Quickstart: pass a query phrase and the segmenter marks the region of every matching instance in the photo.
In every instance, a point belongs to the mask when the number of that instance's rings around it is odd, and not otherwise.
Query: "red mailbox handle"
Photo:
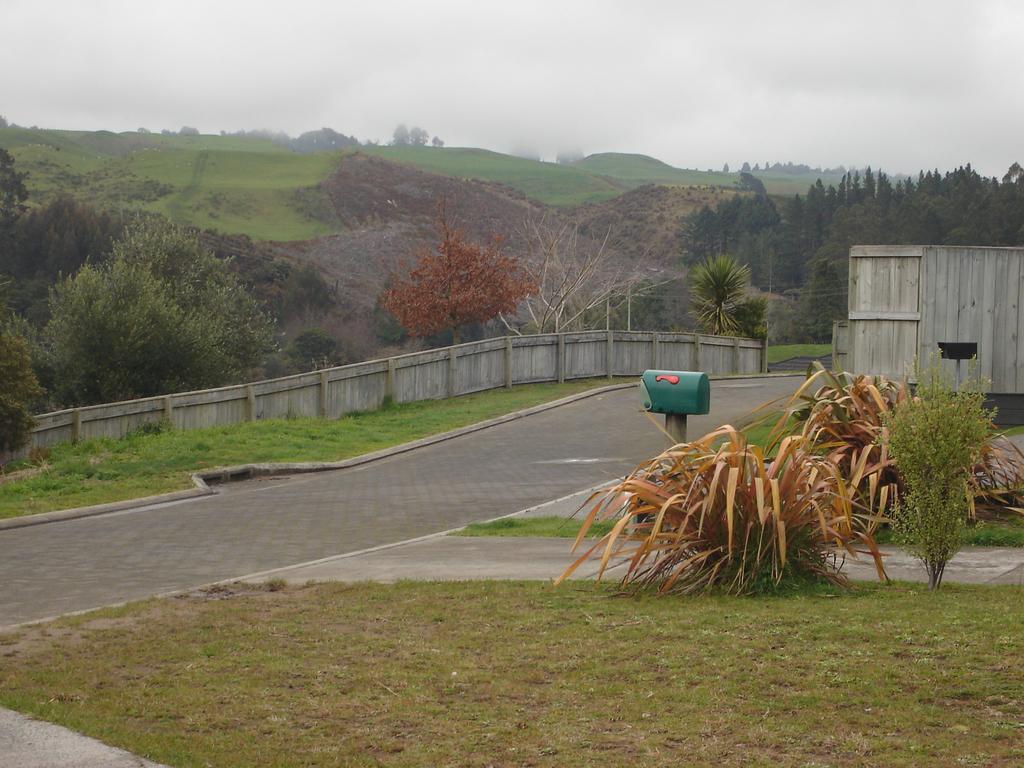
[[[664,380],[673,385],[679,384],[680,377],[676,375],[659,375],[654,378],[656,383],[660,382]]]

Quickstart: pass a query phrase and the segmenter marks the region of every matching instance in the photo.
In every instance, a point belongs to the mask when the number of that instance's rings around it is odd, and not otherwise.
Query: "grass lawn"
[[[575,518],[570,518],[554,516],[505,518],[489,522],[471,524],[451,534],[456,536],[475,537],[489,536],[510,537],[562,537],[575,538],[578,534],[584,514],[589,508]],[[612,529],[615,521],[595,521],[588,532],[588,538],[603,536]]]
[[[785,345],[775,345],[769,346],[767,355],[769,364],[776,363],[795,357],[811,356],[816,357],[831,354],[832,348],[831,344],[789,344]]]
[[[560,537],[575,538],[580,529],[583,513],[574,518],[552,517],[509,518],[485,523],[475,523],[452,534],[459,536],[545,537]],[[1024,547],[1024,517],[989,521],[983,521],[969,527],[965,536],[965,546]],[[609,532],[615,521],[597,521],[591,527],[587,537],[600,537]],[[892,543],[891,530],[883,529],[877,537],[880,543]]]
[[[1024,516],[1012,517],[1013,512],[1008,512],[1005,517],[995,520],[979,521],[968,526],[965,533],[964,542],[965,546],[1014,547],[1024,547]],[[880,543],[889,543],[893,541],[892,530],[884,529],[879,532],[877,538]]]
[[[582,583],[556,587],[534,582],[406,583],[395,585],[321,585],[280,589],[241,586],[101,611],[18,632],[0,640],[0,704],[61,724],[171,766],[717,766],[1007,766],[1024,764],[1024,589],[946,585],[936,594],[909,585],[859,587],[848,593],[825,589],[772,598],[615,597],[608,590]]]
[[[199,469],[258,462],[328,461],[344,459],[478,422],[611,383],[605,378],[554,384],[523,385],[509,390],[497,390],[445,400],[401,404],[383,410],[354,414],[332,422],[318,419],[271,420],[189,431],[170,430],[156,434],[135,433],[123,439],[100,439],[56,446],[42,473],[0,483],[0,518],[129,499],[191,487],[190,474]]]

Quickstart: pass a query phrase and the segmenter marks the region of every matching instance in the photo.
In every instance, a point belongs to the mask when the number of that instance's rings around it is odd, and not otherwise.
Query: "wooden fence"
[[[835,371],[846,371],[847,367],[849,347],[849,322],[846,320],[833,320],[832,341],[832,369]]]
[[[502,337],[245,384],[58,411],[37,416],[30,447],[47,447],[64,441],[103,437],[122,437],[145,424],[167,419],[176,429],[193,429],[262,419],[306,416],[336,419],[347,413],[377,409],[389,398],[397,403],[449,397],[522,384],[584,378],[640,375],[647,368],[699,370],[714,374],[765,372],[766,355],[763,342],[750,339],[689,334],[616,331],[585,332]]]

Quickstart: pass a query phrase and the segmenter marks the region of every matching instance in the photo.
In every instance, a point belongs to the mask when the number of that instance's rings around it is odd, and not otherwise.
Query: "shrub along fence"
[[[766,371],[765,344],[759,340],[691,334],[619,331],[585,332],[501,337],[246,384],[57,411],[38,416],[29,447],[47,447],[61,442],[100,437],[121,437],[145,424],[167,419],[176,429],[194,429],[268,418],[305,417],[338,418],[347,413],[377,409],[388,399],[398,403],[455,396],[522,384],[607,376],[638,375],[648,368],[701,370],[710,374],[755,373]]]

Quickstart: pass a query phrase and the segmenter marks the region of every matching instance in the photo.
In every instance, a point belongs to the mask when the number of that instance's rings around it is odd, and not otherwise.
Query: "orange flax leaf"
[[[824,513],[820,505],[817,501],[814,501],[812,505],[816,512],[819,520],[819,524],[823,537],[827,540],[829,537],[828,533],[829,533],[825,518]],[[836,538],[839,538],[837,533]]]
[[[754,483],[759,522],[763,525],[767,517],[767,513],[765,505],[764,478],[760,477],[754,477]]]
[[[600,580],[607,567],[608,562],[612,555],[614,545],[617,538],[630,520],[630,517],[623,517],[605,537],[608,541],[603,555],[601,561],[597,579]]]
[[[882,397],[880,392],[874,384],[869,384],[866,389],[874,401],[880,412],[888,412],[889,409],[887,404]]]
[[[728,550],[731,556],[733,546],[734,514],[734,507],[736,490],[739,474],[739,467],[731,467],[728,473],[726,493],[726,516],[728,539]]]
[[[655,518],[649,538],[649,542],[653,543],[654,540],[661,531],[661,526],[665,517],[668,508],[680,499],[684,499],[688,494],[682,493],[676,493],[669,497],[660,507]]]
[[[582,555],[575,561],[558,577],[554,580],[554,586],[557,586],[567,579],[571,574],[577,570],[580,565],[590,558],[601,544],[606,536],[596,542]],[[600,575],[597,580],[600,581]]]
[[[688,569],[692,567],[696,564],[704,561],[711,556],[715,554],[716,550],[708,550],[689,557],[676,565],[669,577],[663,584],[661,591],[669,591],[681,575]]]
[[[873,559],[876,569],[880,581],[888,581],[888,577],[884,567],[883,556],[872,536],[858,532],[856,535],[866,546]]]
[[[777,520],[781,518],[781,504],[779,480],[776,478],[771,478],[770,482],[772,493],[772,500],[773,504],[772,511]]]
[[[603,504],[606,499],[601,499],[591,508],[590,512],[586,515],[576,538],[569,552],[575,552],[577,548],[589,530]],[[584,504],[588,503],[597,494],[592,494]]]
[[[778,551],[779,569],[784,568],[785,566],[785,526],[780,517],[780,519],[775,520],[775,524],[778,528]]]

